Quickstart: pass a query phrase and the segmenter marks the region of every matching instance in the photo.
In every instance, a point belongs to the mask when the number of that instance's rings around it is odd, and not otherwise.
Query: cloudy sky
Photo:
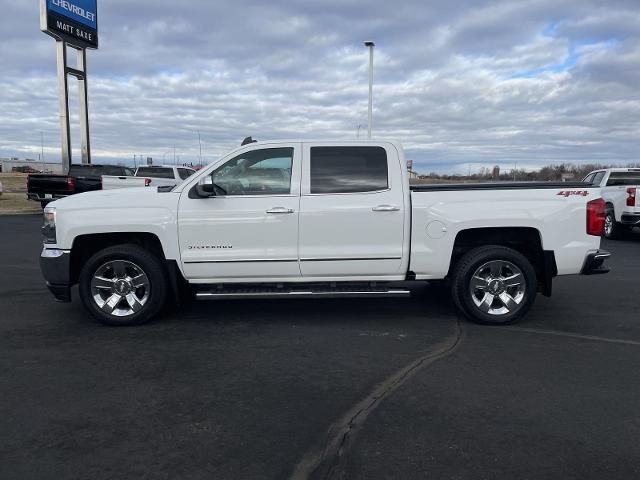
[[[374,137],[401,139],[419,171],[464,171],[494,164],[532,168],[554,162],[638,162],[640,142],[640,3],[636,0],[565,0],[505,1],[461,0],[368,1],[358,0],[290,1],[196,0],[99,0],[100,49],[88,52],[91,133],[94,162],[132,161],[134,154],[173,162],[174,146],[181,161],[197,161],[199,131],[206,162],[235,147],[247,134],[259,138],[355,138],[360,124],[362,136],[367,131],[368,53],[361,41],[375,39]],[[58,111],[54,40],[39,31],[38,0],[0,0],[3,41],[0,45],[2,84],[0,91],[0,156],[37,157],[43,135],[47,160],[59,158]],[[76,86],[72,81],[72,111],[77,112]],[[77,114],[74,129],[74,144],[78,146]]]

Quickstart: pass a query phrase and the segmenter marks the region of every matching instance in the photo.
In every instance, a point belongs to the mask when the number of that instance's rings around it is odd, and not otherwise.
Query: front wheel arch
[[[143,324],[154,318],[164,306],[168,290],[166,265],[157,255],[135,244],[120,244],[100,250],[88,259],[80,271],[79,280],[79,292],[81,300],[86,309],[101,323],[114,326],[126,326]],[[128,303],[131,295],[139,300],[136,308],[126,313]],[[144,282],[134,279],[142,274]],[[120,265],[121,272],[118,272],[114,265]],[[109,306],[110,302],[117,302]]]

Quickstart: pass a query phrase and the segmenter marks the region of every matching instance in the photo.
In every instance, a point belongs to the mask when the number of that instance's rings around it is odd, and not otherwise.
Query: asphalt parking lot
[[[411,299],[240,301],[196,303],[182,311],[166,313],[159,321],[139,328],[107,328],[92,321],[76,301],[71,304],[54,303],[38,272],[40,216],[0,216],[0,479],[275,479],[332,478],[355,479],[640,479],[640,231],[627,240],[602,244],[614,254],[608,276],[557,278],[552,299],[539,297],[529,317],[513,327],[488,328],[470,324],[457,315],[446,295],[434,288],[419,287]]]

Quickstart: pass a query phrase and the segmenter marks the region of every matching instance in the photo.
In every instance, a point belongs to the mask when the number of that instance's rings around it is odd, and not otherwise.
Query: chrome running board
[[[286,298],[308,298],[312,297],[316,298],[320,297],[325,298],[354,298],[377,297],[405,297],[410,296],[411,291],[403,289],[387,289],[383,288],[361,289],[347,290],[349,289],[328,289],[324,290],[318,289],[293,289],[289,290],[280,288],[276,289],[257,288],[253,289],[243,288],[226,288],[207,291],[199,291],[195,293],[198,300],[214,300],[243,299],[256,298],[263,299]]]

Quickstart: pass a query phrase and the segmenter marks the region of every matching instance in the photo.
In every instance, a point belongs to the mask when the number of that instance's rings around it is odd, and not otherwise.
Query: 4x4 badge
[[[570,191],[561,191],[556,194],[559,196],[564,196],[565,198],[571,196],[582,196],[584,197],[589,195],[589,192],[585,190],[583,191],[577,190],[574,190]]]

